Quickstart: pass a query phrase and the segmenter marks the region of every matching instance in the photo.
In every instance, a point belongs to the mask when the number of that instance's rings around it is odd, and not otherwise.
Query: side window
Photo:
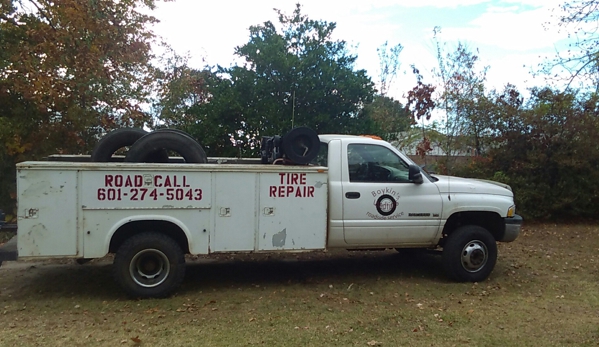
[[[404,161],[388,148],[376,145],[350,144],[348,147],[348,166],[350,182],[392,182],[409,183],[409,171],[408,166]]]
[[[310,164],[318,166],[323,166],[327,167],[328,165],[328,145],[327,143],[321,142],[320,144],[319,151],[315,159],[313,159],[310,163]]]

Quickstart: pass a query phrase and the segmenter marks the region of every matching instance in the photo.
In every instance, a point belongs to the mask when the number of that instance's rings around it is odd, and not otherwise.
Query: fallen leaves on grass
[[[413,329],[412,332],[417,332],[422,331],[424,330],[423,326],[419,325],[419,326]]]

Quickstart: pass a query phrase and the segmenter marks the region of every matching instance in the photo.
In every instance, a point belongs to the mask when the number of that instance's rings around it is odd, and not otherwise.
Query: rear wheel
[[[460,227],[450,234],[443,248],[442,259],[445,271],[450,278],[459,281],[479,282],[485,280],[491,273],[496,263],[497,257],[497,247],[496,242],[492,235],[485,229],[479,226],[470,225]]]
[[[163,234],[154,232],[147,232],[133,236],[124,242],[118,250],[115,257],[113,268],[115,280],[130,296],[138,298],[163,297],[167,296],[180,285],[184,277],[185,269],[184,254],[179,245],[171,238]]]

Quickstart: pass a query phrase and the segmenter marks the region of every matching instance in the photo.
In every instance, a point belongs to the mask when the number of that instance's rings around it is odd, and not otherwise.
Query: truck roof
[[[318,135],[321,142],[329,143],[330,141],[338,139],[361,139],[365,141],[371,141],[376,142],[381,141],[383,140],[379,140],[375,139],[368,135],[354,135],[332,134],[320,134],[322,135]]]

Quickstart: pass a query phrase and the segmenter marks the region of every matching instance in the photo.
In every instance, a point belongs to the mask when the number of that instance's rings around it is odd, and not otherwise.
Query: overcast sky
[[[356,69],[366,69],[374,81],[378,81],[379,62],[376,49],[387,40],[390,46],[400,43],[405,47],[400,56],[401,70],[389,93],[399,98],[416,84],[409,65],[415,64],[425,76],[427,82],[432,82],[430,71],[436,66],[436,50],[432,39],[434,26],[442,27],[440,40],[447,43],[448,50],[455,48],[458,41],[465,43],[473,52],[478,48],[482,66],[489,65],[487,87],[500,89],[507,83],[515,84],[521,91],[530,86],[543,85],[542,79],[534,79],[530,72],[545,56],[554,57],[556,48],[565,46],[566,34],[557,32],[555,25],[543,25],[557,22],[555,17],[562,0],[361,0],[302,0],[303,13],[314,19],[338,23],[333,38],[348,41],[358,56]],[[257,0],[251,1],[229,0],[206,1],[190,0],[176,0],[175,2],[161,3],[154,14],[162,22],[155,27],[155,33],[161,36],[180,54],[188,52],[191,57],[190,64],[197,68],[209,65],[229,66],[235,61],[234,48],[247,42],[249,38],[249,27],[270,20],[276,23],[277,19],[273,7],[291,14],[298,0]]]

